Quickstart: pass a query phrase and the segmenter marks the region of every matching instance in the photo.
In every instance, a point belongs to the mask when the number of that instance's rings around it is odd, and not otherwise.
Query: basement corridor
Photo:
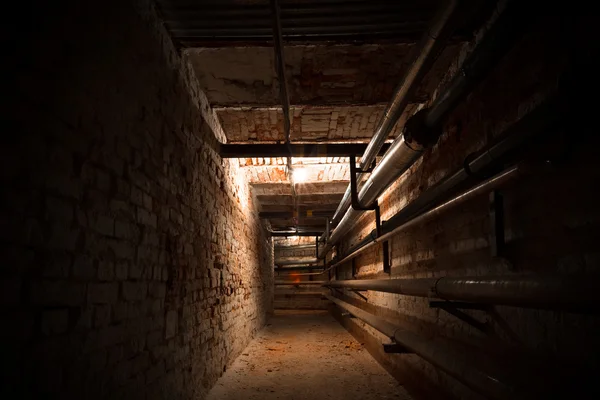
[[[389,399],[408,400],[411,396],[368,353],[327,311],[317,310],[276,310],[266,326],[248,346],[219,380],[208,396],[208,400],[276,400],[305,400],[314,399],[347,400]]]
[[[596,304],[600,271],[600,133],[595,85],[600,67],[600,22],[592,3],[502,0],[169,0],[47,1],[13,1],[5,19],[3,129],[0,150],[0,400],[407,400],[507,400],[600,399],[600,313]]]

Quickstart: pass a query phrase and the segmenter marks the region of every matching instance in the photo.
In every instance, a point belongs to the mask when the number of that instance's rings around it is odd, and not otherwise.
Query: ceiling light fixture
[[[303,182],[307,179],[307,170],[304,168],[295,168],[292,174],[294,183],[298,183]]]

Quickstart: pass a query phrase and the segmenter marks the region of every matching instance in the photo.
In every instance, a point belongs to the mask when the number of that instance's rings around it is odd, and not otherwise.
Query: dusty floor
[[[277,311],[269,323],[248,346],[240,356],[219,380],[208,396],[208,400],[249,400],[268,399],[310,400],[329,399],[333,400],[400,399],[411,399],[407,393],[362,347],[354,338],[325,311]]]

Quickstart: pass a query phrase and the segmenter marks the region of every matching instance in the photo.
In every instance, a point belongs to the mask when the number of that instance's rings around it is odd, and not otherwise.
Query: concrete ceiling
[[[396,86],[409,66],[411,52],[416,45],[403,43],[399,44],[327,45],[297,45],[284,47],[284,54],[290,103],[294,105],[319,105],[326,104],[349,105],[365,105],[385,103],[389,101]],[[274,51],[272,47],[227,47],[223,48],[191,48],[186,51],[200,82],[213,106],[231,105],[270,106],[280,106],[279,84],[274,67]],[[424,102],[436,85],[440,74],[445,70],[454,53],[456,46],[450,46],[440,57],[437,67],[431,71],[413,97],[413,102]]]

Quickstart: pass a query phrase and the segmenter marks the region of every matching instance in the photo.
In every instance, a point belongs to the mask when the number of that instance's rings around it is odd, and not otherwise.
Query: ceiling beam
[[[301,231],[297,232],[283,231],[273,231],[269,232],[272,237],[283,237],[304,236],[315,236],[313,237],[319,236],[323,234],[323,230],[318,230],[320,231]]]
[[[364,143],[350,143],[346,144],[292,144],[288,145],[284,144],[220,144],[220,154],[222,158],[243,158],[266,157],[287,157],[291,155],[293,157],[346,157],[352,155],[361,156],[364,152],[368,144]],[[380,155],[384,154],[391,145],[386,143],[382,148]]]
[[[333,216],[335,210],[300,210],[299,212],[291,211],[273,211],[259,212],[259,218],[266,219],[276,218],[285,219],[297,217],[299,218],[324,217],[324,218]]]

